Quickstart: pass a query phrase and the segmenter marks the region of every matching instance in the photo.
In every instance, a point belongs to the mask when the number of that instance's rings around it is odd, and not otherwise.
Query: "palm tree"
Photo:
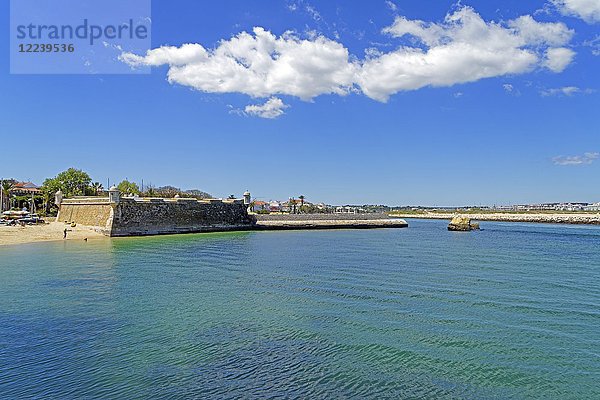
[[[228,199],[232,200],[236,198],[235,195],[231,194],[228,198]]]
[[[304,197],[304,195],[300,195],[299,197],[300,203],[300,211],[301,213],[304,206],[305,195]]]
[[[91,186],[93,192],[95,196],[98,196],[100,192],[102,192],[104,189],[103,185],[99,182],[93,182]]]
[[[3,180],[1,184],[0,189],[2,193],[2,204],[0,204],[0,211],[4,211],[4,203],[8,202],[10,206],[10,202],[9,200],[10,196],[10,193],[14,187],[14,182],[11,180]]]
[[[44,206],[45,214],[48,215],[50,211],[50,203],[52,199],[53,195],[48,191],[44,191],[42,192],[43,194]]]

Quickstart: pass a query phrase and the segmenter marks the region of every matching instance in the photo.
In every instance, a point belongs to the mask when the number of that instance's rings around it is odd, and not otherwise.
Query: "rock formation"
[[[448,231],[467,231],[476,230],[480,229],[479,224],[472,222],[470,218],[462,216],[455,216],[452,220],[448,226]]]

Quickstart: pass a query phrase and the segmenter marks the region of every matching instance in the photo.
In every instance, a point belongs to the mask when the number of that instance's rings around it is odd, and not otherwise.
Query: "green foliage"
[[[181,193],[181,189],[176,187],[167,185],[168,186],[163,186],[156,189],[156,194],[160,197],[168,198],[172,198]]]
[[[304,204],[304,205],[300,207],[300,213],[307,214],[321,214],[328,213],[332,210],[330,210],[326,208],[320,208],[317,206],[313,204]]]
[[[129,180],[124,180],[117,186],[118,190],[124,195],[138,195],[140,194],[140,190],[139,186],[136,183],[132,182],[127,181]]]
[[[8,180],[3,180],[0,188],[5,196],[9,196],[10,195],[10,191],[13,189],[14,185],[17,182],[13,179],[6,179]]]
[[[94,196],[98,196],[104,189],[103,185],[99,182],[93,182],[90,187],[91,191]]]
[[[183,193],[192,197],[203,199],[210,199],[214,197],[210,194],[206,192],[197,189],[193,189],[191,190],[187,190]]]
[[[156,188],[152,186],[148,186],[143,194],[144,196],[151,197],[174,198],[177,194],[181,197],[187,198],[208,199],[214,198],[213,196],[203,191],[196,189],[189,190],[183,191],[180,188],[168,185]]]
[[[55,177],[46,179],[43,184],[41,190],[46,193],[47,193],[52,197],[60,189],[66,197],[82,195],[85,195],[90,186],[91,180],[90,176],[84,171],[73,168],[69,168],[69,169],[60,173]]]
[[[84,171],[73,168],[69,168],[69,169],[60,173],[56,177],[46,179],[41,188],[46,214],[51,214],[55,211],[54,200],[54,196],[59,190],[62,191],[64,196],[67,197],[81,195],[85,195],[89,193],[91,180],[90,176]]]
[[[148,187],[148,188],[144,194],[145,196],[150,197],[155,197],[156,195],[156,190],[152,187]]]
[[[270,214],[270,211],[266,210],[259,210],[255,212],[257,213],[255,214],[263,215]]]

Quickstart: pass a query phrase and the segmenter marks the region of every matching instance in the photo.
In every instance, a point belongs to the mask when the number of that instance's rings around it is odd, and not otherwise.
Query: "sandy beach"
[[[69,227],[71,226],[58,222],[53,222],[44,224],[20,226],[8,226],[0,225],[0,246],[49,241],[62,241],[64,228],[68,229],[66,240],[73,241],[81,241],[85,239],[91,240],[106,239],[105,236],[92,230],[91,228],[83,226]]]

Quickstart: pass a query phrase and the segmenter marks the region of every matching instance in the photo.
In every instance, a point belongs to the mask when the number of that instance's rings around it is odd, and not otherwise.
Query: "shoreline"
[[[157,231],[151,234],[142,234],[116,235],[112,237],[127,237],[160,236],[177,234],[221,232],[236,232],[298,230],[375,229],[405,228],[409,226],[405,220],[383,214],[300,214],[296,215],[283,215],[257,216],[255,225],[239,226],[209,226],[200,228],[196,231],[184,231],[178,232],[174,231],[164,232]],[[99,232],[97,227],[78,225],[73,228],[62,222],[51,222],[46,224],[19,226],[0,226],[0,247],[6,246],[44,242],[74,241],[93,240],[105,240],[112,238]],[[68,230],[67,239],[63,239],[63,231],[66,227]]]
[[[110,238],[95,231],[93,227],[81,226],[71,227],[63,222],[51,222],[37,225],[15,226],[0,226],[0,247],[7,246],[45,242],[76,241],[82,241],[87,238],[89,240],[105,240]],[[63,232],[66,227],[68,229],[67,238],[63,240]]]
[[[476,221],[505,222],[542,223],[580,225],[600,225],[600,214],[543,214],[539,213],[523,214],[495,213],[484,214],[480,213],[473,214],[465,213],[450,213],[404,214],[400,213],[398,214],[390,214],[397,218],[420,219],[450,220],[457,215],[464,216]]]

